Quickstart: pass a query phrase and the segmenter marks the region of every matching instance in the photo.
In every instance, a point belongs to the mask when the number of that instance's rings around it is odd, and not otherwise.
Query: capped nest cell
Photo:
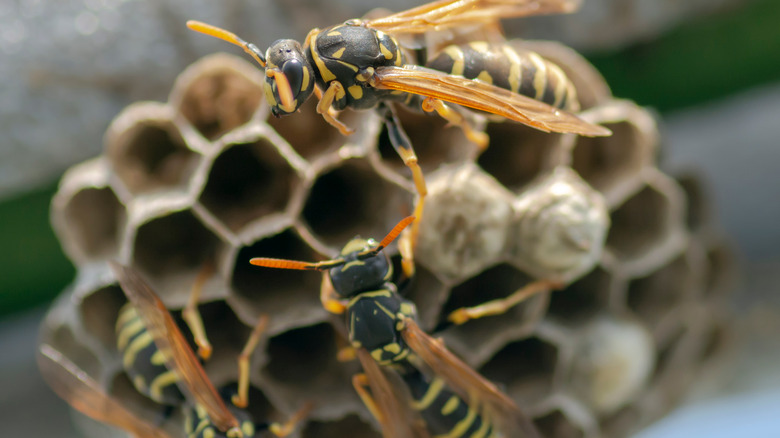
[[[418,305],[422,326],[444,340],[465,361],[501,385],[528,412],[545,437],[625,437],[662,413],[657,400],[677,400],[698,368],[717,357],[729,331],[719,310],[729,289],[733,260],[716,232],[700,186],[694,177],[669,178],[656,167],[657,128],[651,115],[632,103],[614,99],[599,73],[573,51],[552,42],[516,42],[554,60],[574,80],[585,119],[611,128],[614,136],[595,138],[543,133],[518,124],[480,119],[490,137],[490,147],[482,154],[457,130],[435,116],[402,110],[398,113],[419,155],[429,189],[416,250],[417,273],[400,291]],[[341,118],[357,132],[345,138],[318,116],[311,101],[297,114],[281,119],[271,117],[262,93],[263,73],[237,56],[215,55],[190,66],[177,80],[168,103],[139,103],[124,110],[109,128],[104,155],[68,171],[52,203],[52,222],[65,250],[80,271],[76,282],[53,308],[43,327],[45,338],[123,400],[145,413],[152,408],[126,379],[110,334],[124,297],[105,262],[114,259],[139,269],[176,316],[186,302],[198,273],[209,263],[216,269],[203,288],[201,310],[216,347],[205,369],[218,386],[236,382],[235,358],[250,329],[262,314],[270,314],[270,325],[255,354],[251,375],[253,406],[259,416],[282,419],[310,400],[317,406],[296,432],[298,437],[378,437],[375,424],[349,383],[359,365],[339,362],[335,355],[346,342],[343,321],[326,313],[319,303],[320,273],[261,269],[247,263],[256,256],[313,261],[333,257],[352,236],[381,238],[400,219],[413,211],[416,193],[408,170],[392,149],[381,121],[371,112],[345,112]],[[503,298],[539,278],[560,283],[561,290],[537,294],[506,313],[451,326],[446,315],[457,308]],[[400,273],[398,252],[394,244],[386,250]],[[165,427],[182,433],[175,415]]]

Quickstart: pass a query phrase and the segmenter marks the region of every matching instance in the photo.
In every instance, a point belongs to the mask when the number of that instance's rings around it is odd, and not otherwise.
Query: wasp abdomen
[[[176,373],[166,367],[164,356],[156,346],[151,334],[146,328],[143,322],[132,305],[128,303],[120,311],[116,326],[117,346],[122,356],[123,367],[138,391],[160,404],[175,406],[180,404],[184,401],[184,397],[177,385],[178,378]]]
[[[476,79],[541,101],[555,107],[570,111],[577,111],[579,107],[575,88],[561,68],[532,51],[520,49],[507,45],[496,45],[483,42],[473,42],[468,44],[447,46],[427,61],[426,67],[470,79]]]

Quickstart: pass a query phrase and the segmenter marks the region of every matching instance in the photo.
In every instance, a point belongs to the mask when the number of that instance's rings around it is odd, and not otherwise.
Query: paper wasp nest
[[[404,293],[418,303],[423,327],[436,328],[452,309],[508,295],[535,277],[565,282],[564,290],[536,296],[505,314],[476,320],[439,332],[449,347],[477,369],[500,384],[531,414],[545,437],[622,437],[670,410],[691,379],[719,351],[728,335],[722,301],[729,289],[731,258],[713,229],[700,187],[694,178],[673,179],[656,168],[657,129],[651,115],[629,102],[613,99],[603,79],[576,53],[554,43],[522,42],[561,65],[576,83],[586,119],[608,126],[615,135],[596,139],[539,132],[514,123],[487,123],[491,145],[481,156],[459,131],[437,117],[400,110],[403,123],[419,155],[431,191],[420,226],[416,276]],[[300,429],[300,437],[379,436],[349,381],[359,365],[336,361],[336,351],[343,343],[342,321],[321,309],[318,294],[321,278],[317,273],[260,269],[247,263],[255,255],[312,261],[333,255],[353,235],[380,237],[413,208],[415,191],[408,174],[373,112],[345,112],[341,118],[358,132],[345,138],[321,119],[311,102],[298,114],[280,120],[271,117],[262,96],[263,73],[238,57],[214,54],[181,73],[167,103],[138,103],[118,115],[106,134],[104,155],[69,170],[53,202],[52,220],[65,250],[80,271],[74,285],[50,312],[44,328],[52,343],[129,405],[154,419],[160,409],[135,391],[122,370],[112,328],[124,299],[105,262],[112,258],[140,269],[171,309],[180,310],[203,263],[215,260],[218,272],[206,285],[201,310],[216,351],[205,367],[217,385],[235,380],[235,358],[258,315],[271,314],[270,331],[254,356],[252,406],[261,419],[290,413],[309,399],[318,407]],[[176,416],[167,425],[176,429]]]

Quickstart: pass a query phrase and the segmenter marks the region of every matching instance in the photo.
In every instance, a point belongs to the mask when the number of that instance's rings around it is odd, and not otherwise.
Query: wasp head
[[[364,239],[357,237],[346,244],[341,253],[344,263],[329,270],[331,282],[336,292],[343,297],[350,297],[360,293],[381,288],[392,276],[392,266],[387,256],[382,252],[367,256],[366,253],[377,245],[373,239]]]
[[[314,88],[314,73],[303,52],[301,45],[297,41],[289,40],[276,40],[266,52],[266,81],[264,89],[266,98],[270,105],[272,113],[277,117],[295,112],[311,94]]]

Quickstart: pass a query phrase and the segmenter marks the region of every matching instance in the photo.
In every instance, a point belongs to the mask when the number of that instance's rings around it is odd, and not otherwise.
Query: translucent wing
[[[455,27],[488,24],[504,18],[513,18],[536,15],[572,12],[579,7],[580,0],[439,0],[414,8],[384,17],[364,22],[366,26],[393,34],[408,33],[423,33],[443,30]]]
[[[424,429],[416,426],[416,420],[408,404],[404,403],[404,397],[387,378],[381,368],[365,349],[359,347],[357,354],[369,383],[372,397],[382,417],[377,419],[381,425],[383,438],[429,438],[430,436]]]
[[[221,430],[226,431],[240,426],[238,421],[228,409],[206,374],[192,350],[170,314],[158,296],[136,271],[130,268],[111,262],[111,266],[123,290],[136,309],[159,349],[166,359],[166,366],[177,373],[180,388],[191,400],[205,408],[212,422]]]
[[[426,333],[411,318],[406,318],[402,336],[409,346],[417,355],[435,374],[443,379],[449,387],[470,403],[483,407],[483,412],[498,426],[505,436],[515,438],[539,438],[539,434],[531,422],[512,400],[495,386],[448,350],[441,342],[434,339]]]
[[[546,132],[571,133],[587,136],[611,136],[611,131],[605,127],[589,123],[570,113],[529,97],[489,84],[417,66],[405,66],[403,67],[381,67],[377,69],[371,84],[378,89],[392,89],[434,98],[466,107],[492,113]]]
[[[126,408],[120,403],[105,393],[98,383],[56,349],[47,344],[42,344],[39,348],[37,359],[38,365],[43,377],[56,394],[80,412],[96,420],[124,430],[139,438],[171,438],[169,434],[140,418]]]

